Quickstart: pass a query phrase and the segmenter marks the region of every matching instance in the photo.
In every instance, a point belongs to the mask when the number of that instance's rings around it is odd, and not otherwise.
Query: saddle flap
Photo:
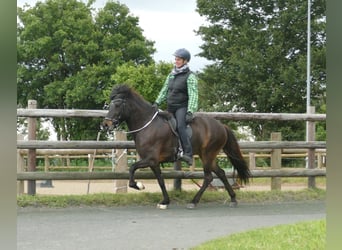
[[[170,112],[164,111],[159,111],[158,115],[159,115],[166,120],[170,127],[173,133],[178,137],[177,128],[177,122],[175,118]],[[190,139],[192,136],[192,129],[190,125],[188,125],[186,130],[189,137]]]

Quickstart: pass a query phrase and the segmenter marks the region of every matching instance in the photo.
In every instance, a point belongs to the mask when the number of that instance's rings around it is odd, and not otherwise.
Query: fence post
[[[128,167],[127,160],[127,149],[116,149],[116,159],[117,159],[115,168],[114,172],[123,172],[127,171]],[[127,193],[127,180],[114,180],[114,187],[115,193]],[[127,137],[125,133],[121,131],[116,131],[115,134],[115,140],[122,141],[126,141]]]
[[[175,178],[173,184],[174,186],[174,190],[181,190],[182,180],[179,178]],[[175,161],[174,164],[174,170],[181,170],[181,162],[179,161]]]
[[[24,170],[24,158],[22,154],[21,154],[19,149],[17,149],[17,173],[23,172]],[[17,181],[17,194],[20,195],[24,193],[24,181]],[[24,136],[22,134],[18,134],[17,136],[17,140],[23,140],[24,138]]]
[[[315,122],[313,121],[307,121],[307,141],[315,141]],[[310,169],[314,169],[315,167],[315,149],[308,149],[307,168]],[[315,177],[308,177],[308,188],[315,188],[316,186],[316,181]],[[311,106],[309,108],[309,112],[313,114],[314,112],[315,114],[315,107]]]
[[[32,172],[36,171],[36,149],[29,149],[28,152],[28,172]],[[28,120],[28,140],[36,140],[36,118],[29,117]],[[36,193],[36,181],[34,180],[29,180],[27,183],[27,193],[30,195],[35,195]],[[36,100],[28,100],[28,109],[35,109],[37,108],[37,104]]]
[[[256,164],[255,153],[253,152],[249,152],[249,167],[250,169],[254,169],[256,168]]]
[[[49,160],[49,155],[45,155],[44,158],[44,172],[49,172],[50,163]],[[40,183],[40,187],[44,187],[48,188],[49,187],[53,187],[52,182],[52,180],[45,180],[45,182]]]
[[[271,152],[271,168],[274,169],[280,169],[281,167],[281,149],[273,149]],[[272,177],[271,180],[271,190],[280,190],[281,188],[281,178],[279,177]],[[281,141],[281,133],[279,132],[273,132],[275,133],[271,133],[271,141]]]

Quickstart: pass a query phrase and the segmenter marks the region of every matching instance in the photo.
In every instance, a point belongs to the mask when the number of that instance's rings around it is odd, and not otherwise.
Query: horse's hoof
[[[140,182],[138,182],[134,183],[136,182],[129,184],[129,187],[137,190],[141,190],[145,189],[144,185]]]
[[[157,209],[158,208],[162,210],[164,210],[168,208],[168,204],[162,204],[158,203],[157,205]]]
[[[231,202],[229,203],[229,207],[233,208],[237,207],[237,203],[238,204],[235,200],[235,202]]]
[[[188,209],[192,209],[196,208],[196,205],[194,203],[191,203],[187,204],[186,208]]]
[[[136,185],[139,190],[144,190],[145,188],[145,187],[141,182],[137,182]]]

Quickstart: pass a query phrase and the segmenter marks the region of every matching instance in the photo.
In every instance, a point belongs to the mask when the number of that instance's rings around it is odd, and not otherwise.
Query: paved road
[[[93,207],[56,209],[38,208],[18,208],[17,225],[17,250],[24,250],[76,250],[128,250],[132,249],[137,250],[143,249],[154,250],[188,249],[188,248],[217,237],[261,227],[325,218],[325,203],[321,201],[311,201],[309,202],[299,202],[272,204],[239,204],[237,208],[230,208],[226,205],[208,204],[200,204],[195,210],[188,210],[183,206],[171,205],[168,210],[160,210],[150,206],[136,207]]]

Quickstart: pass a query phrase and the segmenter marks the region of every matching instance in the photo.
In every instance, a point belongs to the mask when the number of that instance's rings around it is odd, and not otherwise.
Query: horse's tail
[[[233,132],[228,126],[224,125],[227,133],[227,138],[228,136],[226,143],[223,148],[223,150],[227,155],[231,162],[235,170],[236,169],[239,177],[244,184],[248,183],[250,176],[251,178],[251,173],[248,167],[246,162],[243,157],[237,140]]]

